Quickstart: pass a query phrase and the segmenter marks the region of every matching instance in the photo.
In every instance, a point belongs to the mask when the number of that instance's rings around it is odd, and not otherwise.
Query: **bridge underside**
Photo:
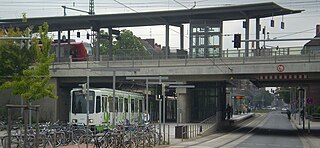
[[[176,97],[172,98],[171,97],[166,100],[166,121],[171,122],[177,122],[181,123],[190,122],[199,122],[211,116],[218,115],[217,119],[218,118],[222,118],[222,111],[225,107],[226,93],[226,87],[230,85],[227,81],[222,80],[218,81],[184,81],[186,84],[195,86],[195,88],[183,90],[176,90]],[[70,95],[69,93],[72,88],[79,88],[78,84],[86,82],[86,78],[77,77],[79,78],[61,78],[57,79],[57,95],[59,96],[59,100],[57,102],[57,109],[53,109],[57,112],[56,118],[63,121],[68,121],[68,114],[66,114],[70,109]],[[131,81],[125,80],[125,77],[116,77],[116,89],[123,90],[140,92],[144,92],[146,88],[145,82],[141,81]],[[151,91],[151,95],[149,95],[149,107],[151,118],[154,122],[157,122],[159,118],[158,114],[159,110],[159,102],[155,100],[155,96],[152,92],[156,86],[154,85],[149,85],[149,91]],[[91,77],[90,80],[90,88],[112,88],[112,78],[108,77]],[[170,76],[171,82],[172,80]]]

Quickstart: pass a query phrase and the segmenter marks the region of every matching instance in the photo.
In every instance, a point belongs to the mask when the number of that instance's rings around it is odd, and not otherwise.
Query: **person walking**
[[[291,112],[288,108],[287,110],[287,115],[289,120],[291,120]]]
[[[230,120],[231,116],[231,107],[228,103],[226,110],[227,115],[227,119]]]

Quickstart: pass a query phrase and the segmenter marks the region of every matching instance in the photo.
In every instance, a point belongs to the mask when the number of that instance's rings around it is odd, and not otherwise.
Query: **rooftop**
[[[0,20],[0,27],[4,27],[6,28],[11,26],[16,27],[25,28],[31,25],[34,26],[38,26],[43,24],[43,22],[48,22],[50,31],[67,30],[71,30],[88,29],[93,27],[94,31],[97,28],[120,27],[148,26],[169,24],[171,25],[180,26],[181,24],[188,23],[193,19],[218,19],[223,21],[232,20],[236,20],[248,18],[261,18],[273,16],[292,14],[296,13],[300,13],[304,10],[292,10],[284,8],[272,2],[265,3],[259,3],[253,4],[239,5],[220,7],[213,7],[194,9],[190,9],[167,11],[161,11],[132,13],[112,14],[98,15],[66,16],[48,17],[28,18],[26,22],[22,22],[22,19],[4,19]]]

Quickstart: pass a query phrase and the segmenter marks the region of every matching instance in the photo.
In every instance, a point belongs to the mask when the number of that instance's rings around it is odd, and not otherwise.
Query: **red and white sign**
[[[302,80],[307,79],[307,75],[305,74],[276,74],[272,75],[261,75],[259,76],[259,80]]]
[[[285,69],[284,65],[280,64],[277,66],[277,71],[279,72],[283,72]]]

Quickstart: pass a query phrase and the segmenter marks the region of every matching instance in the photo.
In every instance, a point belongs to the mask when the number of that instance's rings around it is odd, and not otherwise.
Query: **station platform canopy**
[[[185,9],[181,10],[161,11],[145,12],[133,13],[128,13],[97,15],[66,16],[48,17],[27,18],[27,22],[22,22],[22,19],[0,19],[0,27],[8,28],[9,26],[24,28],[30,26],[38,26],[43,24],[43,22],[48,22],[49,26],[49,31],[57,31],[72,30],[89,29],[93,26],[93,30],[100,28],[119,27],[153,26],[154,25],[163,25],[167,24],[177,26],[187,23],[194,19],[217,19],[223,21],[244,19],[249,18],[261,18],[275,16],[292,14],[296,13],[300,13],[304,10],[292,10],[284,8],[272,2],[265,3],[260,3],[239,5],[235,5],[220,7],[211,7],[195,9]]]

